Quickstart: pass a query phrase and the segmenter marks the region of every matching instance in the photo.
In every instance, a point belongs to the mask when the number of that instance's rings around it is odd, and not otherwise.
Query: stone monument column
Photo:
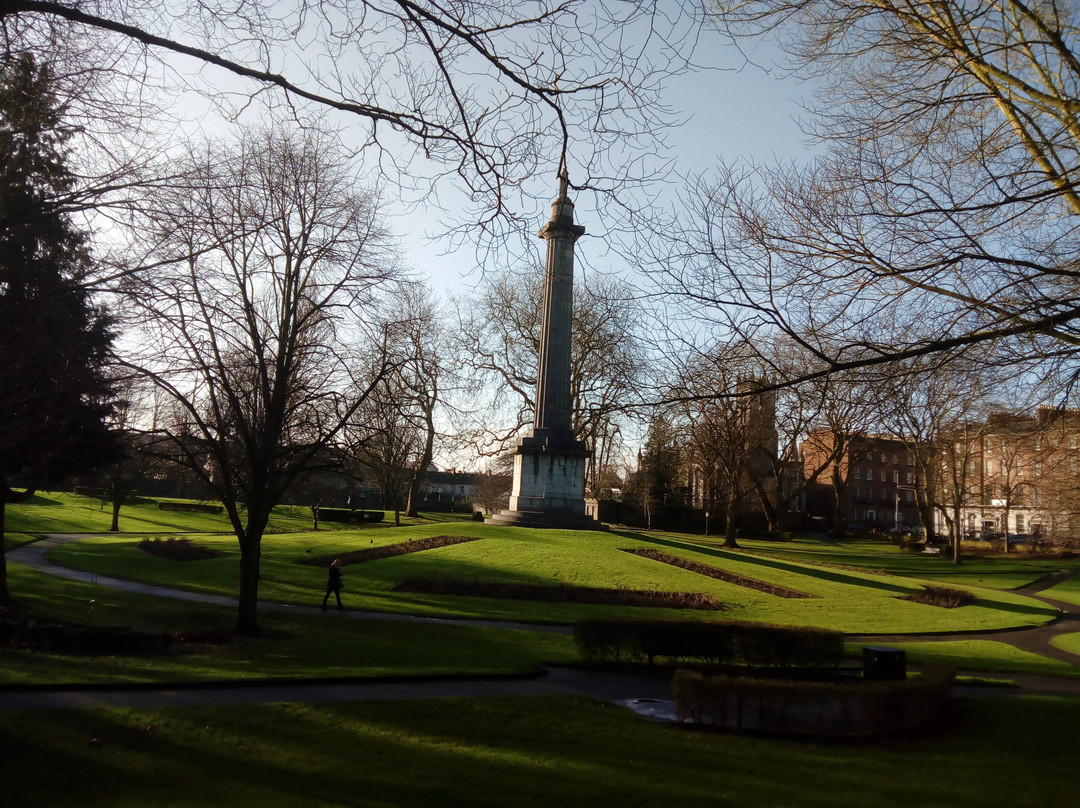
[[[538,234],[547,241],[547,252],[534,428],[518,442],[514,462],[513,487],[508,509],[488,520],[493,524],[551,528],[603,530],[605,526],[586,515],[584,497],[586,460],[591,455],[584,442],[574,438],[571,416],[571,362],[574,244],[586,229],[574,223],[574,207],[568,196],[568,177],[565,167],[560,177],[558,198],[553,202],[551,217]]]

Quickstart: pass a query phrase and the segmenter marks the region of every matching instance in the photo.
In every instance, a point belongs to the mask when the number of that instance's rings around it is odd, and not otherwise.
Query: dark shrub
[[[590,662],[652,662],[658,657],[674,660],[698,659],[716,664],[770,667],[836,667],[844,658],[843,634],[833,631],[731,622],[706,622],[663,620],[586,620],[575,625],[575,638],[583,658]]]
[[[673,679],[677,713],[681,718],[732,729],[803,735],[867,736],[910,729],[924,723],[938,712],[951,687],[953,671],[930,671],[909,679],[890,682],[861,682],[850,684],[724,676],[705,676],[695,671],[679,671]]]
[[[0,620],[0,638],[4,645],[58,653],[114,655],[152,654],[164,652],[173,641],[169,633],[138,631],[125,627],[102,627],[59,623],[29,619],[17,620]]]
[[[206,503],[176,502],[158,502],[158,508],[165,511],[188,512],[208,514],[221,514],[225,511],[223,506]]]
[[[940,586],[926,585],[922,591],[902,596],[899,599],[946,608],[955,608],[970,605],[976,602],[977,598],[973,593],[963,590]]]
[[[176,538],[170,537],[165,539],[157,538],[144,538],[136,545],[138,549],[157,556],[177,561],[191,561],[222,557],[225,554],[202,545],[198,545],[188,538]]]
[[[377,523],[383,521],[386,512],[379,510],[375,511],[353,510],[341,508],[334,508],[320,507],[319,512],[319,518],[323,521],[350,523]]]

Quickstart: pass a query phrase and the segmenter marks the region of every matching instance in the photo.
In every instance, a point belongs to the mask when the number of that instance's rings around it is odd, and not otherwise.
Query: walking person
[[[322,610],[327,612],[327,603],[332,592],[335,596],[338,610],[344,610],[341,598],[342,580],[342,576],[340,568],[340,561],[336,558],[331,564],[328,571],[328,578],[325,596],[322,605]]]

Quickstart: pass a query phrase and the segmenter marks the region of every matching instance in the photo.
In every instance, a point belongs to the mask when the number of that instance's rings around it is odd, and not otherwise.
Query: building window
[[[912,504],[914,500],[914,492],[909,490],[905,492],[905,499],[908,504]]]
[[[1042,448],[1042,439],[1043,438],[1039,437],[1035,439],[1035,450],[1039,452]]]
[[[1077,457],[1071,454],[1068,458],[1068,473],[1074,476],[1077,472]]]
[[[872,467],[867,467],[866,472],[866,481],[873,481],[873,472]]]
[[[889,492],[887,489],[883,488],[880,491],[880,498],[881,502],[886,503],[890,501]]]
[[[1072,433],[1069,437],[1069,442],[1068,446],[1070,449],[1074,449],[1078,448],[1078,436]]]
[[[1037,477],[1042,474],[1042,459],[1034,459],[1034,473]]]
[[[854,479],[857,480],[861,480],[861,467],[855,467],[854,472]]]
[[[886,460],[886,455],[883,451],[880,455],[880,462],[885,464]]]
[[[1016,514],[1016,533],[1022,533],[1024,528],[1024,514]]]
[[[892,480],[894,484],[898,484],[899,482],[899,472],[894,470]]]
[[[895,452],[892,456],[892,462],[895,466],[899,464],[899,457]]]
[[[913,466],[914,464],[914,460],[913,455],[909,453],[907,456],[907,465],[909,466]]]
[[[914,474],[911,472],[906,472],[906,483],[910,485],[914,483]]]
[[[985,460],[985,474],[990,475],[994,473],[993,460]]]

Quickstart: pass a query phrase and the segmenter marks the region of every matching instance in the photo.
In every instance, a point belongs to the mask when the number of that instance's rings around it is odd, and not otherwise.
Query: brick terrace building
[[[832,526],[837,519],[843,522],[842,527],[858,530],[864,529],[909,530],[920,525],[917,503],[919,491],[924,490],[913,455],[902,440],[877,434],[851,438],[846,452],[835,462],[829,461],[836,440],[830,430],[814,430],[800,446],[804,472],[808,475],[824,464],[824,469],[815,482],[807,486],[805,494],[805,509],[808,516],[825,519]],[[838,508],[836,500],[838,490],[840,499]]]
[[[984,424],[978,424],[952,436],[957,445],[955,455],[963,458],[967,495],[961,513],[964,532],[969,537],[982,534],[1034,534],[1057,540],[1080,541],[1080,411],[1040,407],[1034,416],[1002,413],[991,415]]]

